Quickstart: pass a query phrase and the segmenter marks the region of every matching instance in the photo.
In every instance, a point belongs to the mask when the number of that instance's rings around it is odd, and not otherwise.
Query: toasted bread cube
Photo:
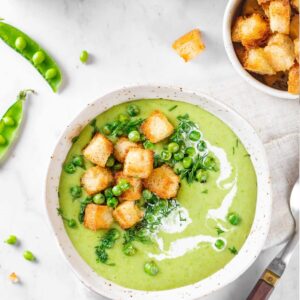
[[[275,33],[276,32],[285,34],[289,34],[290,26],[290,20],[291,10],[289,2],[289,0],[274,0],[270,2],[269,9],[269,18],[271,31]]]
[[[153,169],[153,163],[154,161],[153,152],[150,150],[135,148],[130,148],[125,159],[124,166],[124,175],[128,176],[141,178],[145,178],[149,177]]]
[[[288,73],[286,72],[279,72],[274,75],[263,75],[263,79],[265,83],[269,86],[277,89],[286,91],[287,89],[287,85]]]
[[[297,38],[299,38],[299,14],[295,14],[291,19],[290,26],[290,36],[293,40]]]
[[[246,47],[256,47],[263,44],[269,36],[269,24],[259,13],[255,13],[250,16],[246,17],[238,17],[232,28],[232,40],[235,42],[240,42]]]
[[[200,30],[196,29],[195,29],[182,36],[174,42],[172,46],[175,51],[187,62],[192,59],[196,57],[199,54],[205,49],[205,45],[201,39],[201,35]]]
[[[15,272],[14,272],[10,274],[8,278],[9,278],[9,280],[13,283],[18,283],[20,281],[19,278]]]
[[[91,203],[86,206],[85,210],[84,221],[84,226],[89,229],[95,231],[99,229],[106,229],[110,228],[114,221],[112,214],[113,210],[113,209],[105,205],[99,205],[92,203]]]
[[[242,65],[244,65],[245,62],[247,57],[247,51],[245,47],[239,43],[234,43],[234,46],[235,52],[238,58]]]
[[[81,182],[86,192],[90,195],[92,195],[101,191],[105,189],[110,186],[113,182],[113,178],[112,174],[108,169],[100,167],[101,166],[95,166],[90,168],[82,175]]]
[[[268,2],[266,2],[259,5],[261,6],[263,10],[265,15],[269,18],[269,11],[270,1]]]
[[[116,143],[114,149],[114,155],[115,157],[118,161],[123,163],[128,152],[130,148],[141,148],[143,147],[139,144],[129,141],[128,138],[124,137],[121,137]]]
[[[258,4],[261,5],[265,3],[267,3],[271,1],[269,0],[257,0]]]
[[[299,12],[299,0],[291,0],[291,4],[294,9]]]
[[[142,181],[145,187],[158,196],[163,199],[170,199],[176,197],[179,187],[179,183],[180,179],[179,178],[169,166],[165,165],[162,166],[155,169],[154,169],[150,176],[146,179]]]
[[[295,57],[294,49],[294,45],[291,39],[286,35],[280,33],[276,33],[278,34],[273,35],[268,42],[268,45],[263,49],[269,62],[273,68],[276,72],[289,70],[294,63]]]
[[[294,40],[294,51],[297,62],[299,63],[299,38],[298,38]]]
[[[142,211],[136,206],[134,201],[126,201],[122,203],[113,211],[113,216],[115,219],[123,229],[126,229],[132,227],[142,219],[144,215],[143,211]]]
[[[263,75],[265,74],[270,75],[274,75],[276,72],[272,66],[269,62],[264,51],[264,49],[260,48],[254,48],[256,49],[251,49],[247,52],[247,56],[244,65],[245,69],[252,72]]]
[[[247,16],[252,15],[250,14],[257,13],[263,15],[264,15],[264,12],[262,8],[258,3],[257,0],[246,0],[243,5],[242,10],[242,15]]]
[[[107,160],[112,153],[113,151],[113,145],[111,141],[109,140],[103,135],[99,133],[96,133],[90,142],[85,148],[83,151],[83,155],[89,160],[93,163],[102,167],[105,167]]]
[[[140,178],[126,176],[122,171],[115,173],[115,178],[117,185],[121,179],[123,179],[127,180],[130,185],[130,188],[122,193],[120,197],[119,195],[119,200],[124,201],[133,201],[138,200],[141,198],[142,190],[142,182]]]
[[[173,133],[174,129],[173,125],[169,122],[166,116],[161,112],[157,110],[157,111],[152,112],[152,114],[145,120],[141,126],[141,129],[144,134],[148,140],[153,143],[156,143],[163,140],[169,136]]]
[[[299,68],[299,64],[295,64],[289,71],[288,84],[288,92],[292,94],[300,94],[300,88],[299,75],[300,77]]]

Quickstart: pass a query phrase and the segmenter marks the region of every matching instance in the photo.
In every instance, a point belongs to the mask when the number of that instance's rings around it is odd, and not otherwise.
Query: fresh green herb
[[[74,144],[79,138],[79,136],[74,136],[71,140],[72,144]]]
[[[114,228],[106,232],[102,238],[100,239],[99,246],[98,244],[95,248],[96,259],[98,263],[99,262],[112,266],[115,265],[112,263],[108,263],[108,255],[107,250],[112,248],[114,245],[116,241],[120,236],[120,234],[118,230]]]
[[[15,245],[17,242],[18,241],[16,236],[14,235],[10,235],[4,242],[10,245]]]
[[[251,155],[247,153],[247,154],[244,155],[244,157],[250,157]]]
[[[92,127],[92,138],[98,131],[99,133],[99,130],[96,124],[97,120],[95,119],[93,119],[90,123],[89,125]]]
[[[239,145],[239,139],[236,139],[236,149]]]
[[[86,198],[80,201],[80,208],[79,212],[78,219],[80,223],[83,223],[85,214],[85,209],[88,204],[92,203],[93,199],[90,197],[86,197]]]
[[[206,194],[208,193],[208,189],[206,189],[201,192],[201,193]]]
[[[235,152],[235,147],[232,147],[232,153],[234,156]]]
[[[229,247],[228,249],[231,253],[235,255],[238,254],[238,250],[233,246],[234,247]]]
[[[177,105],[175,105],[171,107],[168,111],[170,111],[170,112],[174,110],[179,106]]]
[[[17,137],[20,130],[21,125],[23,118],[23,110],[24,102],[29,91],[30,92],[35,92],[32,90],[25,90],[20,92],[15,103],[7,110],[0,121],[0,161],[5,158],[11,148]],[[1,20],[0,22],[0,38],[1,36]]]
[[[224,233],[224,229],[223,231],[220,227],[216,227],[217,234],[219,235],[223,233]]]
[[[0,20],[0,37],[6,44],[19,53],[33,65],[36,69],[46,80],[54,92],[58,92],[57,91],[62,82],[62,74],[59,67],[52,57],[36,42],[23,32],[16,28]]]
[[[64,220],[63,221],[67,222],[68,227],[73,228],[75,228],[77,224],[75,220],[71,218],[71,219],[68,218],[64,216],[63,212],[61,208],[57,208],[57,212],[59,216],[62,216],[60,217]]]

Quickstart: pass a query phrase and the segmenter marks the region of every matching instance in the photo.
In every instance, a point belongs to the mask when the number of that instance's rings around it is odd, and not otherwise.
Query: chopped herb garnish
[[[170,112],[174,110],[179,106],[177,105],[175,105],[169,109]]]
[[[79,136],[74,136],[71,140],[71,141],[73,144],[78,140]]]
[[[96,259],[98,263],[99,262],[112,266],[116,264],[113,263],[108,263],[108,258],[107,250],[112,248],[114,246],[115,242],[120,236],[120,234],[118,230],[114,228],[106,232],[102,238],[100,239],[99,246],[98,244],[95,248]]]
[[[85,211],[86,206],[93,201],[92,198],[93,197],[86,197],[86,198],[80,201],[80,209],[78,217],[79,222],[82,223],[83,223],[84,219]]]
[[[247,153],[247,154],[244,155],[244,157],[250,157],[251,155]]]
[[[61,208],[57,208],[57,212],[60,217],[61,215],[62,220],[66,222],[67,222],[68,227],[72,228],[76,227],[77,224],[75,220],[71,218],[71,219],[68,218],[64,216],[63,211]]]
[[[219,235],[223,233],[224,233],[224,229],[223,231],[220,227],[216,227],[217,234]]]
[[[235,152],[235,147],[232,147],[232,153],[234,156]]]
[[[239,139],[236,139],[236,147],[240,146],[239,145]]]
[[[208,193],[208,189],[206,189],[201,192],[201,193],[206,194]]]
[[[233,246],[234,247],[229,247],[228,249],[232,254],[236,255],[238,252],[238,250]]]
[[[97,129],[96,122],[98,120],[94,119],[90,122],[90,126],[92,127],[92,136],[96,135],[94,134],[98,132],[99,132],[98,127]]]

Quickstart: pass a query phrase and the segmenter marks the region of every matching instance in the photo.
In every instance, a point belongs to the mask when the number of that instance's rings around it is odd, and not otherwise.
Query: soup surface
[[[145,119],[155,110],[160,110],[176,128],[180,121],[177,117],[187,114],[201,134],[201,140],[205,141],[206,148],[205,152],[199,152],[196,148],[196,153],[207,153],[214,158],[215,167],[209,168],[204,178],[190,178],[190,184],[185,177],[180,180],[180,188],[176,198],[170,206],[170,211],[157,221],[145,242],[135,238],[131,243],[135,250],[133,255],[124,255],[124,234],[125,230],[120,228],[117,222],[112,225],[120,234],[112,247],[107,249],[108,263],[103,263],[97,259],[95,248],[101,241],[107,230],[102,230],[93,231],[86,228],[78,219],[82,199],[87,196],[84,189],[76,200],[69,191],[75,186],[79,186],[81,178],[87,168],[94,165],[85,159],[85,168],[76,168],[76,172],[71,174],[62,170],[60,179],[59,192],[59,198],[60,208],[65,219],[65,228],[69,237],[77,251],[90,267],[101,276],[113,282],[125,287],[141,290],[165,290],[192,284],[207,277],[221,269],[236,255],[243,245],[250,231],[255,212],[257,192],[256,181],[256,175],[249,155],[242,144],[232,130],[220,120],[211,114],[197,106],[181,102],[158,99],[144,99],[115,106],[96,117],[95,122],[91,125],[86,126],[73,144],[66,158],[66,164],[76,155],[80,154],[89,142],[96,127],[101,130],[106,124],[118,119],[119,115],[125,113],[129,104],[136,104],[140,110],[138,117]],[[158,274],[150,274],[146,272],[144,267],[147,262],[153,262],[158,270]],[[159,155],[162,151],[164,145],[171,142],[167,140],[154,145],[153,151]],[[75,227],[69,226],[67,220],[73,218],[78,222]],[[184,167],[178,170],[171,164],[175,171],[184,177]],[[141,199],[138,203],[142,207],[145,200]]]

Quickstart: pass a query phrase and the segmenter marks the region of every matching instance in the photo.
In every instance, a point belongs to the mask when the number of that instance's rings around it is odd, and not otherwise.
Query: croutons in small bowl
[[[232,64],[238,73],[250,84],[261,91],[273,96],[286,99],[299,99],[299,9],[297,1],[281,0],[230,0],[227,5],[223,21],[223,33],[224,45],[228,56]]]

